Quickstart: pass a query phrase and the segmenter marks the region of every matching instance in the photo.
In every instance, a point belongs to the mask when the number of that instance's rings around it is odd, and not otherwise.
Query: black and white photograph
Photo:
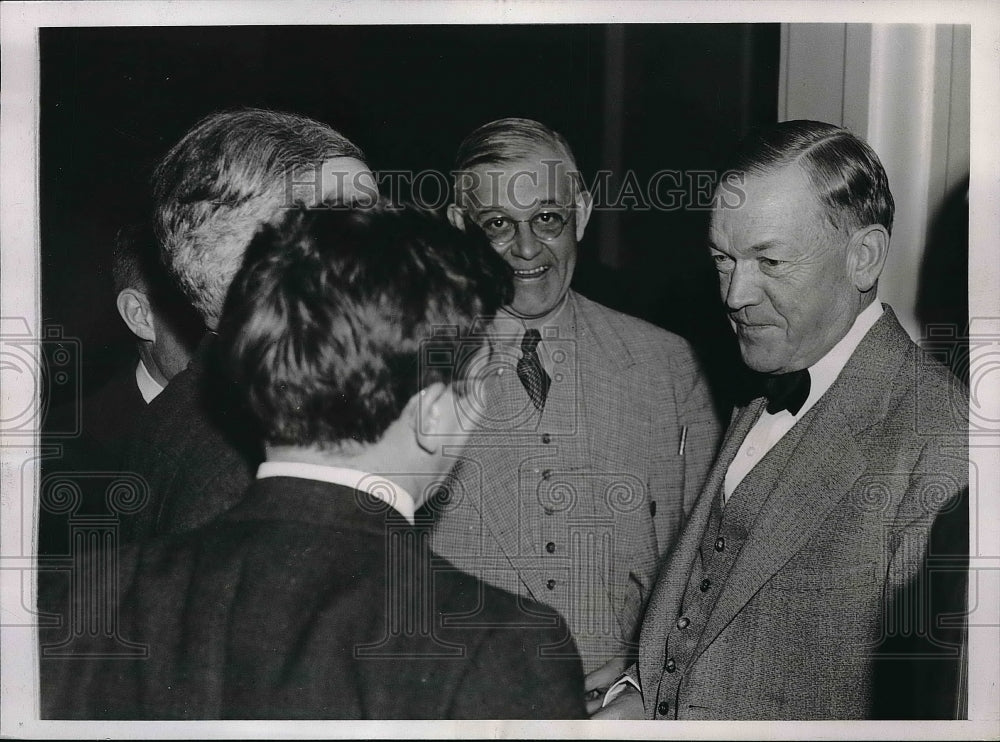
[[[1000,14],[990,2],[447,2],[141,2],[2,3],[0,242],[0,449],[3,493],[0,529],[0,733],[23,738],[437,737],[990,739],[1000,737],[1000,210]]]

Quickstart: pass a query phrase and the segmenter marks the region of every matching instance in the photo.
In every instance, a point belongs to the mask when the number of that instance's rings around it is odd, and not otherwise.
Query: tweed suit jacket
[[[968,509],[967,388],[937,362],[922,355],[888,308],[862,341],[832,386],[739,484],[726,508],[762,481],[775,480],[723,585],[704,623],[682,629],[699,633],[692,656],[667,672],[670,633],[684,613],[684,595],[708,522],[713,499],[721,496],[725,472],[766,402],[761,398],[737,409],[703,492],[675,548],[661,572],[642,627],[638,673],[647,718],[765,719],[946,717],[954,713],[960,671]]]
[[[132,515],[122,517],[121,532],[122,543],[145,540],[164,534],[183,532],[207,523],[239,501],[246,491],[263,456],[252,421],[228,395],[229,391],[212,374],[214,334],[206,333],[187,369],[176,375],[162,393],[154,399],[125,452],[121,466],[123,471],[139,475],[147,485],[145,501]]]
[[[82,412],[83,435],[95,448],[100,450],[104,460],[117,460],[132,432],[148,409],[137,384],[134,362],[110,379],[107,384],[83,402]]]
[[[499,587],[552,605],[568,619],[587,672],[634,649],[643,607],[654,582],[658,562],[673,541],[697,495],[716,450],[720,430],[705,380],[688,344],[683,339],[570,292],[571,337],[542,339],[566,359],[552,370],[553,383],[542,417],[518,416],[523,409],[533,410],[515,372],[516,357],[510,359],[504,374],[493,377],[487,396],[487,420],[473,433],[456,466],[449,499],[437,502],[434,548],[462,568]],[[560,510],[571,530],[568,539],[546,533],[548,513]]]
[[[289,476],[257,480],[241,503],[208,526],[119,550],[117,594],[108,602],[118,615],[115,632],[75,633],[66,606],[75,605],[77,619],[93,596],[73,592],[66,574],[50,574],[39,595],[41,611],[63,617],[62,627],[41,630],[41,684],[43,717],[75,719],[216,719],[221,718],[310,719],[583,718],[583,680],[579,659],[547,658],[544,647],[561,643],[568,629],[552,610],[481,584],[430,552],[428,525],[413,525],[381,501],[347,487]],[[108,559],[86,563],[83,583],[100,578]],[[147,656],[113,656],[144,648]]]

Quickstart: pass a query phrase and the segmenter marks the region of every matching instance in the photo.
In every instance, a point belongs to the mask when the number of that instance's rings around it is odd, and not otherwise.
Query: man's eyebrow
[[[782,246],[780,243],[772,240],[768,240],[751,246],[751,250],[758,253],[770,249],[774,248],[778,248]]]
[[[759,253],[771,249],[776,249],[782,247],[782,244],[773,240],[767,240],[760,243],[753,245],[749,248],[752,252]],[[725,252],[727,251],[717,245],[710,239],[706,241],[706,242],[709,249],[718,251],[719,252]]]

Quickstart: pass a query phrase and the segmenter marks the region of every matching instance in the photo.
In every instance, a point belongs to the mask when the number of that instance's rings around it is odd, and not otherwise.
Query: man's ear
[[[428,454],[435,454],[440,447],[440,437],[442,433],[442,424],[446,416],[445,405],[452,403],[448,388],[444,383],[436,382],[421,390],[412,396],[404,410],[404,414],[413,430],[417,444]]]
[[[119,292],[116,303],[119,314],[132,333],[141,340],[155,342],[156,338],[153,313],[148,296],[143,292],[134,288],[126,288]]]
[[[579,187],[575,200],[576,210],[576,238],[578,242],[583,238],[585,230],[591,215],[593,204],[593,196],[585,189]]]
[[[465,220],[463,211],[457,204],[450,204],[447,208],[447,217],[449,221],[453,226],[462,231],[465,231]]]
[[[849,250],[849,271],[855,286],[862,293],[868,292],[875,286],[884,267],[888,252],[889,244],[889,234],[883,225],[868,225],[855,231],[851,239]]]

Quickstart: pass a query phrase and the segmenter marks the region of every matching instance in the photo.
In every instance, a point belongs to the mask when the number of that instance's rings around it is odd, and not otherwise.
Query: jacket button
[[[722,552],[725,547],[725,538],[721,536],[717,538],[715,543],[715,547],[714,547],[717,552]]]
[[[553,579],[549,579],[546,584],[546,586],[549,590],[553,590],[554,589],[556,585],[556,581]]]
[[[552,475],[552,471],[549,469],[545,469],[547,470],[542,471],[541,476],[543,480],[548,480],[550,479]]]
[[[706,592],[710,588],[712,583],[710,579],[706,578],[700,583],[699,588],[701,592]]]
[[[676,668],[676,663],[673,658],[669,658],[665,664],[665,668],[666,672],[671,673],[675,672]]]
[[[685,616],[681,616],[676,622],[677,628],[682,630],[688,627],[690,623],[689,618]]]
[[[544,444],[549,444],[551,441],[551,435],[548,433],[543,433],[541,437],[541,442]]]
[[[666,716],[669,711],[669,704],[665,701],[661,701],[657,707],[657,712],[662,716]]]
[[[556,546],[554,542],[548,542],[545,546],[546,551],[551,554],[555,552],[556,548]]]

